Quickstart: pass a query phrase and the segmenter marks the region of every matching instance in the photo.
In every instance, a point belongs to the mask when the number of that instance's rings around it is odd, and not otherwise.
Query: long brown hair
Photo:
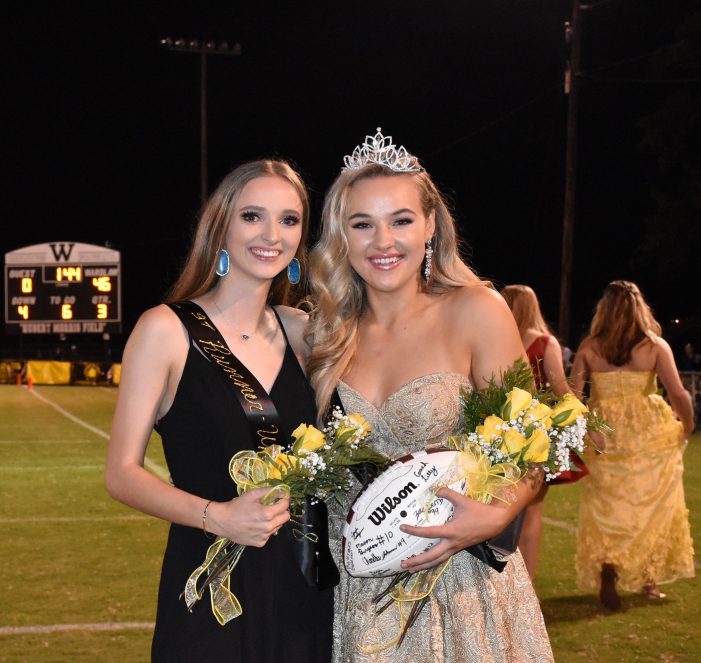
[[[192,245],[180,275],[166,296],[165,302],[175,302],[198,297],[209,291],[217,283],[216,265],[220,252],[224,246],[230,223],[240,194],[246,184],[259,177],[279,176],[289,182],[297,192],[302,203],[302,237],[295,256],[304,268],[306,261],[306,242],[309,226],[309,196],[302,178],[286,161],[266,159],[244,163],[228,174],[211,195],[203,208],[194,235]],[[271,303],[284,304],[290,299],[291,289],[284,270],[273,279],[268,299]]]
[[[511,310],[517,325],[519,332],[522,337],[528,329],[535,329],[543,334],[552,334],[551,330],[548,326],[543,317],[538,299],[533,289],[526,285],[520,284],[506,285],[501,291],[501,293]]]
[[[661,327],[654,317],[653,313],[636,284],[626,280],[617,280],[608,284],[596,308],[590,328],[590,337],[597,342],[599,354],[611,364],[615,366],[623,366],[629,362],[633,348],[646,337],[654,342],[661,333]]]
[[[308,363],[310,381],[316,393],[319,416],[324,416],[337,383],[347,371],[355,352],[359,320],[366,307],[366,295],[365,284],[352,268],[348,259],[348,245],[344,227],[348,214],[348,202],[352,186],[360,180],[377,177],[410,177],[418,187],[424,215],[435,212],[434,251],[431,277],[428,283],[420,279],[422,291],[434,294],[444,293],[456,287],[483,283],[460,257],[454,221],[443,198],[427,172],[398,173],[383,165],[372,163],[361,168],[343,170],[326,194],[322,217],[321,235],[310,256],[310,281],[315,308],[312,313],[309,329],[314,344]]]

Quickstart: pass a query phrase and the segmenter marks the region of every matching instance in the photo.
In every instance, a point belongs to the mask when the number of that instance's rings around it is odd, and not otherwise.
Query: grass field
[[[0,546],[0,661],[68,663],[91,661],[129,663],[148,661],[158,579],[167,525],[112,502],[102,486],[102,467],[116,390],[90,387],[36,387],[33,393],[14,386],[0,386],[0,520],[4,534]],[[624,595],[624,612],[607,614],[594,598],[576,590],[573,565],[579,489],[577,485],[552,488],[546,501],[546,525],[537,588],[557,661],[660,661],[665,663],[701,660],[701,596],[697,580],[684,580],[665,587],[669,599],[653,605],[638,595]],[[686,495],[697,540],[701,517],[701,434],[692,438],[686,457]],[[151,471],[166,475],[159,437],[154,435],[146,460]]]

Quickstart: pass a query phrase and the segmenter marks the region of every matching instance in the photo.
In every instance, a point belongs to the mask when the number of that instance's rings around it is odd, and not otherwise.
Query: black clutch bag
[[[501,555],[508,555],[514,552],[517,548],[523,522],[525,511],[522,511],[502,532],[495,537],[482,543],[466,548],[465,551],[471,554],[484,563],[488,565],[497,571],[502,572],[506,565],[506,561],[497,559],[495,552]]]

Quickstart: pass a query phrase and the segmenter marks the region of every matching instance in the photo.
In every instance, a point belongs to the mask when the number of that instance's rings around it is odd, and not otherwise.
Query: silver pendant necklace
[[[242,333],[227,317],[214,299],[213,301],[214,305],[225,321],[230,327],[235,330],[237,334],[243,341],[247,341],[251,339],[256,334],[254,333],[250,334]]]

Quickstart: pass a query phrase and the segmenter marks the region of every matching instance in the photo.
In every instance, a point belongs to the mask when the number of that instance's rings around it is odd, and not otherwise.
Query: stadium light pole
[[[240,56],[242,52],[241,45],[237,43],[231,45],[226,41],[217,42],[213,40],[207,40],[175,38],[166,37],[160,40],[161,45],[171,52],[192,53],[198,54],[200,58],[200,188],[201,206],[203,207],[208,195],[208,134],[207,111],[207,58],[212,55],[227,56]]]

